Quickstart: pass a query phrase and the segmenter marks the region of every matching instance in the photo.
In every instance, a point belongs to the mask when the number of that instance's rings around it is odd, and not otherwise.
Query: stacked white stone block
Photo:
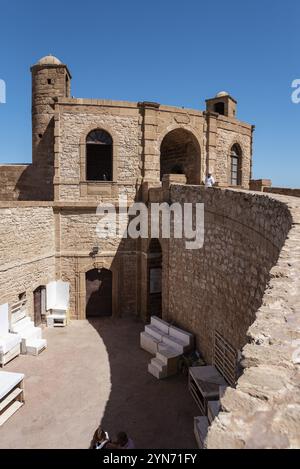
[[[40,353],[47,347],[47,340],[42,338],[42,331],[40,327],[35,327],[33,322],[30,317],[28,317],[25,310],[16,312],[12,315],[12,319],[11,332],[18,335],[21,339],[21,353],[24,354],[38,355]]]
[[[178,360],[183,354],[193,349],[194,343],[194,338],[192,334],[181,330],[154,316],[151,319],[151,324],[145,327],[145,331],[141,333],[141,348],[156,356],[151,361],[148,367],[148,372],[158,379],[162,379],[176,374],[178,369]]]

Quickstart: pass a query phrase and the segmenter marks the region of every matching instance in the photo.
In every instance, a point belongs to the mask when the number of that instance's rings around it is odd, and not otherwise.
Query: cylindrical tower
[[[32,160],[36,175],[42,191],[46,200],[53,198],[54,157],[54,108],[55,98],[70,97],[70,92],[71,76],[66,65],[62,64],[60,60],[53,56],[49,55],[39,60],[35,65],[31,67],[32,77]]]

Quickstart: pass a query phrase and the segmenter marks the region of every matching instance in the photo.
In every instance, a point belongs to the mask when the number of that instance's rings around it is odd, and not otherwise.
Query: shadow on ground
[[[106,346],[109,361],[111,377],[111,393],[100,424],[113,437],[120,431],[126,431],[134,441],[137,448],[157,449],[169,449],[184,448],[191,449],[196,447],[193,431],[193,419],[199,412],[188,390],[187,377],[182,375],[159,381],[150,375],[147,370],[147,366],[151,358],[149,354],[139,348],[139,334],[144,328],[142,322],[133,315],[120,318],[110,318],[88,320],[98,333]]]

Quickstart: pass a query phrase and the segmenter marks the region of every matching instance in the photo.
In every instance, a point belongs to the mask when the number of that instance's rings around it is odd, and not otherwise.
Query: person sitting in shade
[[[205,187],[213,187],[215,183],[215,180],[213,176],[212,177],[212,173],[209,172],[206,178],[205,183]]]
[[[110,445],[110,439],[108,433],[104,431],[100,426],[95,432],[91,444],[90,449],[109,449]]]
[[[128,435],[124,432],[119,432],[117,436],[117,439],[116,444],[119,449],[135,449],[135,445],[132,439],[128,437]]]

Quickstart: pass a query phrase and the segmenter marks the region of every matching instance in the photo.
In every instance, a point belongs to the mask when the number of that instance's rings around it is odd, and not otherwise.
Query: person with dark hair
[[[128,437],[128,435],[124,432],[119,432],[117,436],[117,440],[116,443],[119,449],[135,449],[135,445],[132,439]]]
[[[108,449],[110,443],[110,439],[108,433],[104,431],[100,426],[95,432],[90,446],[90,449]]]

